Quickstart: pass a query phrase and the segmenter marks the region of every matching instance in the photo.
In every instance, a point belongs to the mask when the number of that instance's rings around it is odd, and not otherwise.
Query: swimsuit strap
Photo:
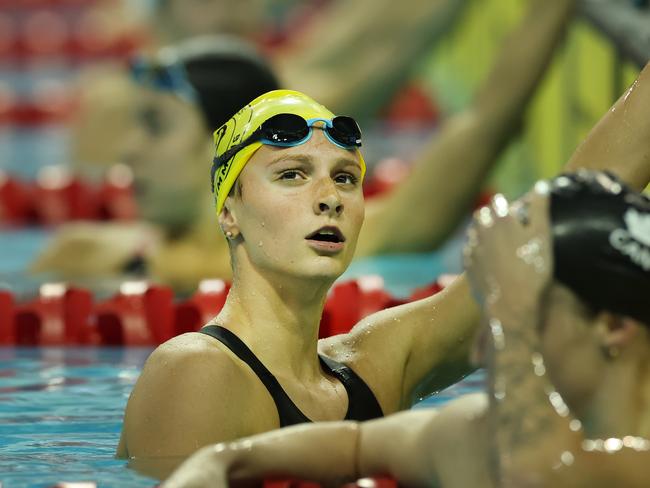
[[[330,371],[332,375],[338,378],[344,386],[348,395],[348,408],[345,419],[360,421],[383,417],[383,412],[374,394],[367,384],[349,367],[343,364],[321,355],[319,355],[321,362],[325,369]]]
[[[274,400],[278,413],[281,427],[312,421],[302,413],[286,393],[276,378],[263,364],[240,338],[231,331],[218,325],[210,325],[202,328],[199,332],[209,335],[218,340],[231,350],[234,354],[248,365],[258,377]],[[364,381],[349,367],[319,354],[319,358],[322,368],[341,381],[345,388],[348,396],[348,407],[345,418],[347,420],[367,420],[384,416],[383,412],[373,393]]]
[[[305,416],[298,408],[289,397],[273,374],[267,369],[242,340],[229,330],[223,327],[215,325],[210,325],[202,328],[199,332],[209,335],[218,340],[231,350],[235,355],[250,367],[264,385],[273,399],[277,408],[281,427],[301,423],[310,422],[310,419]]]

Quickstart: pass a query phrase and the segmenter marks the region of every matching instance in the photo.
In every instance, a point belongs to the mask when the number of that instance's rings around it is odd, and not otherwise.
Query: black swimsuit
[[[202,328],[199,332],[209,335],[220,341],[252,369],[267,389],[275,402],[278,411],[281,427],[308,422],[312,422],[298,408],[288,396],[272,373],[266,368],[246,345],[231,331],[220,326],[212,325]],[[348,409],[344,420],[367,420],[384,416],[383,412],[374,395],[365,382],[349,367],[319,354],[320,363],[324,370],[338,379],[345,387],[348,397]]]

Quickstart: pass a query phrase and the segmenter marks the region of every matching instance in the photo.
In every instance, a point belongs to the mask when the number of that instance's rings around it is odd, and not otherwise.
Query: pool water
[[[100,487],[152,487],[157,484],[156,480],[142,476],[126,467],[126,462],[113,457],[119,438],[122,416],[129,394],[151,349],[145,348],[0,348],[0,480],[3,488],[49,487],[61,481],[96,481]],[[418,404],[416,408],[438,406],[461,394],[476,391],[482,387],[483,374],[478,372],[441,393]]]
[[[26,487],[49,487],[60,481],[97,481],[99,486],[130,487],[153,487],[157,481],[139,475],[125,467],[125,462],[113,458],[119,435],[124,407],[144,361],[151,350],[138,348],[0,348],[0,480],[3,488]]]

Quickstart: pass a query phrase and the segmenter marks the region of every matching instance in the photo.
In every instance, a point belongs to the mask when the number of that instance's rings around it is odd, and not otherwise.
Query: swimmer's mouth
[[[337,227],[327,226],[319,229],[306,237],[306,239],[327,242],[340,243],[345,242],[345,238],[341,232]]]

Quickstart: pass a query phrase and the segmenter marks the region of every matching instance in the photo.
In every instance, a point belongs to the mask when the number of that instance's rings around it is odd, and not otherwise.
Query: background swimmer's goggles
[[[313,125],[321,121],[324,125],[323,130],[330,141],[341,148],[350,149],[361,146],[361,130],[353,118],[345,116],[337,116],[332,119],[314,118],[306,120],[299,115],[287,113],[275,115],[267,120],[247,138],[242,142],[232,147],[223,154],[214,158],[212,169],[212,180],[217,169],[226,163],[245,147],[255,142],[259,141],[264,144],[283,147],[290,147],[303,144],[310,139]]]
[[[130,73],[133,79],[141,85],[153,88],[157,90],[171,92],[177,95],[186,101],[193,104],[198,103],[198,95],[194,88],[188,80],[186,71],[182,64],[176,61],[162,62],[152,61],[140,56],[132,58],[129,63]]]

